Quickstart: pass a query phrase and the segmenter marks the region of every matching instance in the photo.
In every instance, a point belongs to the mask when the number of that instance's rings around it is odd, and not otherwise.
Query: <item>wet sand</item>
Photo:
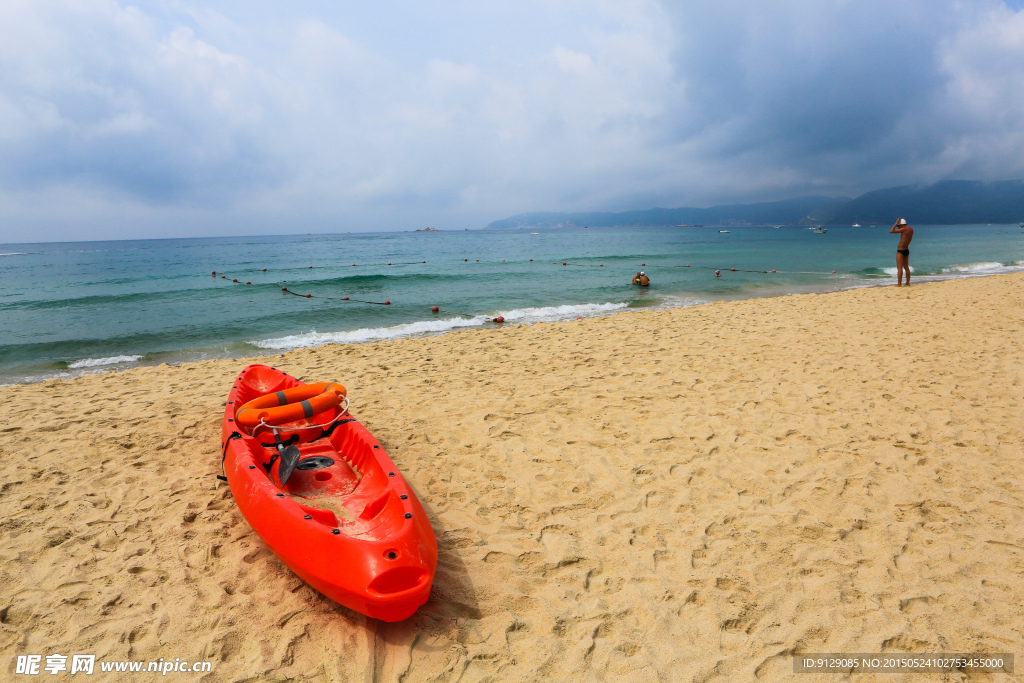
[[[312,349],[254,360],[209,361],[0,388],[6,415],[0,427],[0,649],[12,677],[17,654],[95,654],[99,660],[210,660],[213,673],[189,680],[434,681],[626,680],[630,681],[845,680],[791,673],[793,652],[1013,652],[1024,656],[1024,273],[937,283],[731,302],[570,322],[458,332],[437,337]],[[431,599],[414,617],[397,625],[377,622],[336,605],[303,584],[268,551],[238,512],[226,484],[218,481],[220,417],[232,380],[247,362],[266,362],[308,381],[339,380],[349,388],[353,412],[380,440],[424,504],[438,537],[440,560]],[[923,679],[892,674],[854,676],[857,681]],[[1007,680],[956,673],[927,680]]]

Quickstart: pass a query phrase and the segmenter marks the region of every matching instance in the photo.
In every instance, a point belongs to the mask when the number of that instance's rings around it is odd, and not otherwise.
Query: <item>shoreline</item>
[[[728,302],[556,323],[289,351],[269,361],[305,381],[337,380],[348,386],[354,415],[374,434],[422,501],[438,539],[439,563],[431,598],[410,620],[394,624],[375,622],[328,601],[286,570],[247,525],[224,483],[218,482],[220,422],[229,386],[245,360],[212,360],[0,387],[9,415],[0,449],[1,576],[5,582],[0,641],[12,673],[16,654],[94,654],[101,660],[213,661],[211,680],[281,680],[428,679],[577,680],[782,680],[793,676],[792,652],[1013,652],[1024,640],[1024,488],[1020,483],[1024,434],[1024,273],[895,287]],[[913,678],[865,675],[865,682]]]
[[[276,349],[271,346],[264,347],[265,353],[260,353],[258,345],[282,340],[290,337],[255,341],[237,340],[223,344],[225,351],[228,345],[248,345],[255,348],[212,355],[212,350],[201,348],[145,354],[123,354],[106,357],[84,358],[69,363],[67,369],[59,369],[10,382],[0,379],[0,387],[39,383],[54,379],[73,379],[87,375],[124,372],[135,368],[168,366],[175,367],[184,364],[216,360],[241,360],[254,357],[265,358],[305,349],[314,349],[335,344],[367,344],[404,339],[428,338],[475,329],[490,329],[542,323],[572,321],[577,314],[575,310],[571,315],[521,322],[511,319],[502,325],[491,323],[491,314],[480,314],[468,318],[461,316],[449,319],[430,318],[385,328],[366,328],[319,333],[297,333],[294,337],[302,337],[314,334],[325,337],[354,335],[382,330],[393,333],[382,336],[350,341],[327,341]],[[679,304],[680,297],[666,293],[667,299],[656,305],[644,307],[615,304],[611,302],[583,304],[569,307],[577,308],[584,319],[608,317],[630,312],[657,311],[704,306],[717,303],[840,292],[894,286],[887,277],[883,284],[882,278],[828,288],[809,286],[807,290],[758,292],[725,297],[715,300]],[[1017,262],[1011,266],[1000,264],[1007,272],[993,273],[968,269],[942,274],[915,275],[916,283],[912,286],[982,277],[996,277],[1024,271],[1024,263]],[[464,320],[464,324],[441,330],[401,332],[395,330],[450,320]],[[494,315],[509,316],[508,311],[499,310]],[[156,356],[159,360],[144,360],[147,356]],[[595,309],[591,313],[581,309]]]

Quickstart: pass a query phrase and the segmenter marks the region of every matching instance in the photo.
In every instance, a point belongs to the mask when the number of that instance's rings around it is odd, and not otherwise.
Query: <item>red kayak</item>
[[[272,367],[251,364],[237,377],[228,396],[222,431],[224,473],[243,516],[275,554],[304,581],[334,601],[366,615],[386,621],[398,621],[409,617],[429,596],[438,558],[435,535],[419,500],[375,438],[348,411],[344,387],[336,383],[306,384]]]

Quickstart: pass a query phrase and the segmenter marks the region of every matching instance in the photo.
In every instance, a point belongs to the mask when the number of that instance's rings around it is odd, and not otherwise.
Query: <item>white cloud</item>
[[[17,238],[28,225],[50,230],[53,237],[153,236],[186,226],[196,233],[398,228],[413,225],[475,227],[513,212],[549,209],[618,209],[762,199],[813,192],[852,193],[881,186],[954,177],[1021,177],[1024,164],[1017,153],[1024,139],[1024,14],[999,0],[919,0],[840,2],[724,0],[717,3],[534,1],[496,5],[460,2],[341,5],[331,2],[262,6],[228,0],[194,5],[184,0],[132,7],[110,0],[10,0],[0,6],[0,226],[0,240]]]

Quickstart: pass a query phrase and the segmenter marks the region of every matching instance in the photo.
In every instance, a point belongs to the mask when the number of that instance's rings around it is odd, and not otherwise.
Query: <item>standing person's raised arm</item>
[[[895,233],[899,232],[898,228],[900,228],[901,224],[902,218],[897,218],[896,222],[895,222],[890,231],[890,233]]]

